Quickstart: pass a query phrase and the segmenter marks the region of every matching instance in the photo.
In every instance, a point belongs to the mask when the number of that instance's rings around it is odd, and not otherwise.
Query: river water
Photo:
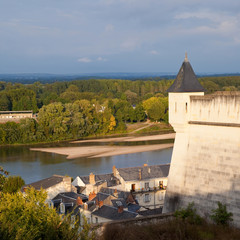
[[[66,175],[70,176],[74,178],[80,175],[87,175],[91,172],[97,174],[108,173],[112,172],[113,165],[119,168],[142,166],[145,162],[149,165],[153,165],[171,163],[172,148],[165,149],[161,150],[138,153],[120,155],[108,157],[92,158],[86,158],[66,159],[66,156],[57,154],[34,151],[29,150],[32,147],[50,147],[87,146],[85,145],[92,146],[109,144],[112,145],[117,145],[130,144],[128,143],[115,143],[111,142],[109,143],[80,143],[76,144],[66,143],[59,143],[28,146],[4,146],[0,147],[0,164],[4,169],[10,172],[10,175],[20,176],[24,179],[26,184],[33,182],[52,176],[53,174]],[[166,141],[155,141],[133,142],[130,143],[132,145],[158,144],[160,143],[173,142],[173,140],[168,140]]]

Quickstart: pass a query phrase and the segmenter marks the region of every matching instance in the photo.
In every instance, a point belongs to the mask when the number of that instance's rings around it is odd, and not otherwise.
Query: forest
[[[0,81],[0,111],[14,111],[31,110],[38,115],[36,119],[21,119],[19,123],[13,122],[8,122],[0,125],[0,144],[46,142],[59,140],[76,139],[88,136],[94,136],[125,132],[127,123],[141,122],[147,120],[168,122],[168,100],[166,91],[175,80],[153,79],[148,79],[132,81],[128,80],[104,79],[92,79],[88,80],[79,80],[49,83],[44,83],[36,82],[32,84],[27,84],[15,83]],[[198,78],[205,89],[207,94],[217,91],[240,91],[240,76],[228,76],[224,77],[210,77]]]

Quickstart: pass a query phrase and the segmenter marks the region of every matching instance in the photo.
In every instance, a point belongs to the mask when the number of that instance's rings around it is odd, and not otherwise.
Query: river
[[[97,174],[110,173],[114,164],[118,168],[141,166],[145,163],[149,165],[153,165],[171,163],[172,148],[160,150],[145,152],[113,156],[109,157],[91,158],[86,158],[66,159],[66,156],[52,153],[33,151],[30,150],[31,147],[56,147],[79,146],[93,146],[107,144],[123,145],[123,143],[101,143],[97,144],[85,143],[72,144],[70,143],[59,143],[39,145],[9,146],[0,146],[0,165],[6,170],[10,172],[10,175],[20,176],[24,179],[26,184],[33,182],[52,176],[53,174],[66,175],[70,176],[74,178],[80,175],[87,175],[91,172]],[[173,142],[173,140],[168,140],[166,141],[155,141],[133,142],[130,143],[132,146],[142,144],[144,145],[164,143],[169,142]]]

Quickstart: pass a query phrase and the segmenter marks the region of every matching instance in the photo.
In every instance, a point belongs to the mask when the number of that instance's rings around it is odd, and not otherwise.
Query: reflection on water
[[[172,152],[172,148],[155,151],[121,155],[108,157],[94,158],[86,158],[66,159],[65,156],[53,153],[47,153],[28,150],[32,147],[52,147],[85,146],[108,145],[138,145],[166,143],[173,142],[173,140],[168,140],[164,141],[150,141],[125,143],[112,143],[114,142],[106,143],[80,143],[76,144],[66,143],[59,143],[29,146],[8,146],[0,147],[0,166],[3,166],[5,170],[9,171],[11,175],[19,175],[24,179],[27,184],[50,176],[54,174],[64,175],[68,175],[74,178],[79,175],[87,175],[91,172],[96,173],[94,174],[108,173],[112,171],[112,166],[114,165],[118,168],[141,166],[145,163],[152,165],[170,163]]]

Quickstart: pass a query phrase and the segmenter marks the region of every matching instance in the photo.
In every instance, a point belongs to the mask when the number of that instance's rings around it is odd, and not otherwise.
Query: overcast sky
[[[184,58],[185,51],[187,51],[189,59],[196,73],[232,73],[240,72],[240,0],[118,0],[0,0],[0,73],[65,73],[69,74],[82,73],[115,72],[177,72]]]

